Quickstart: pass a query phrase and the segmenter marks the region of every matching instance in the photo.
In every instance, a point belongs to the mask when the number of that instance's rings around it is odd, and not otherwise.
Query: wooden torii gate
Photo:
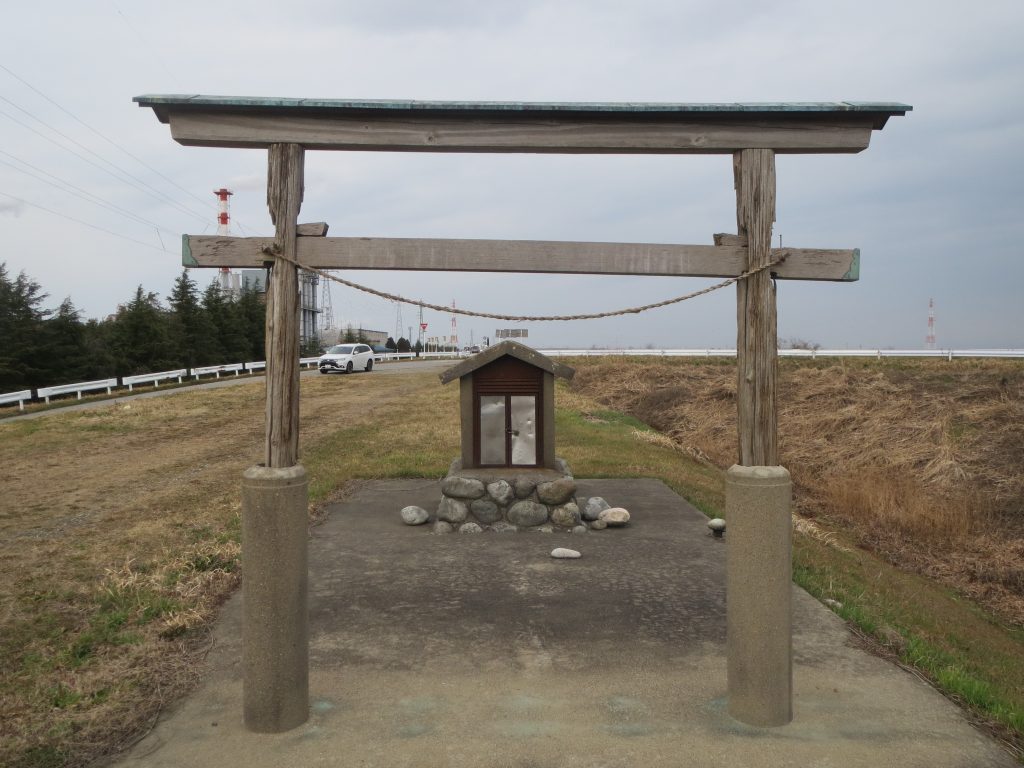
[[[298,458],[299,371],[297,262],[318,269],[485,271],[735,277],[761,266],[776,265],[737,282],[738,462],[726,475],[726,505],[729,528],[727,607],[729,713],[752,725],[781,725],[792,719],[790,482],[788,472],[778,465],[776,414],[777,330],[773,279],[853,281],[859,278],[859,251],[770,247],[775,210],[775,154],[780,153],[857,153],[867,148],[872,131],[913,108],[905,104],[852,102],[747,104],[432,102],[283,99],[148,94],[133,99],[170,126],[172,137],[182,145],[268,149],[268,205],[276,230],[274,238],[183,237],[183,264],[190,267],[272,267],[267,304],[266,462],[243,476],[244,710],[246,725],[253,731],[280,732],[297,726],[308,718],[308,649],[306,537],[307,482]],[[714,236],[714,245],[465,240],[325,238],[326,226],[296,224],[303,196],[304,150],[613,154],[732,154],[734,163],[738,234]]]

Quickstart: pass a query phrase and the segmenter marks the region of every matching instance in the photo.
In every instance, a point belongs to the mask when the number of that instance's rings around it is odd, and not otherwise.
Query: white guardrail
[[[54,386],[29,390],[0,394],[0,406],[16,404],[22,411],[26,402],[42,399],[48,404],[51,397],[73,394],[80,400],[83,393],[105,390],[108,395],[115,389],[126,387],[130,393],[135,386],[147,384],[157,387],[162,382],[175,378],[179,384],[189,377],[198,380],[202,377],[211,375],[219,379],[224,372],[236,375],[266,370],[266,361],[249,362],[161,372],[122,377],[119,384],[116,378]],[[813,359],[830,357],[889,358],[907,357],[952,359],[975,358],[1024,358],[1024,350],[996,349],[962,350],[905,350],[883,349],[831,350],[781,349],[777,351],[780,357],[796,357]],[[566,349],[540,350],[543,354],[553,357],[630,356],[735,358],[736,349]],[[416,355],[412,352],[374,354],[375,363],[416,359]],[[458,352],[426,352],[420,355],[420,359],[450,359],[462,357]],[[317,366],[318,357],[300,358],[300,365],[308,368]]]
[[[73,393],[77,394],[77,399],[81,399],[83,392],[90,392],[105,389],[107,394],[111,393],[113,388],[118,387],[118,382],[116,378],[73,384],[58,385],[52,387],[40,388],[37,391],[37,398],[44,398],[45,402],[49,403],[51,396]]]
[[[32,398],[32,390],[23,390],[21,391],[4,394],[0,394],[0,405],[8,405],[17,402],[20,410],[24,410],[24,403]]]
[[[1024,358],[1024,350],[911,350],[877,349],[835,350],[780,349],[777,354],[781,357],[798,357],[814,359],[824,357],[894,358],[907,357],[930,358],[939,358],[951,361],[956,358]],[[633,356],[690,357],[720,357],[735,358],[737,353],[735,349],[712,349],[585,349],[537,350],[550,357]]]

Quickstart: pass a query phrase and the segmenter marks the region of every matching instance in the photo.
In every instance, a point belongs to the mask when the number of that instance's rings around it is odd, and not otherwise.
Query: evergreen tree
[[[389,336],[385,344],[385,347],[392,352],[397,351],[397,347],[396,343],[393,338]]]
[[[155,293],[146,292],[140,284],[132,300],[120,310],[114,322],[112,340],[116,358],[116,375],[120,376],[168,370],[174,366],[175,360],[168,332],[169,320]]]
[[[217,352],[212,364],[238,362],[247,355],[249,347],[243,316],[235,303],[223,293],[218,283],[214,280],[203,293],[202,305],[216,331]]]
[[[265,359],[265,335],[266,307],[263,295],[251,288],[244,288],[238,300],[237,305],[246,340],[245,349],[242,356],[244,360],[234,361],[239,362],[259,361]]]
[[[411,351],[411,347],[409,341],[403,337],[400,337],[397,342],[397,351],[400,353],[407,353]]]
[[[200,304],[198,288],[185,269],[176,280],[168,299],[171,310],[171,342],[179,365],[189,368],[213,364],[217,357],[217,329],[205,308]]]
[[[113,339],[114,333],[115,321],[110,319],[101,321],[91,319],[82,325],[82,347],[88,373],[84,374],[84,379],[104,379],[118,375]]]
[[[49,313],[39,307],[46,296],[41,290],[39,284],[29,278],[23,271],[13,280],[9,278],[5,263],[0,263],[0,391],[10,391],[47,385],[45,378],[47,372],[44,359],[39,353],[43,321]]]
[[[80,314],[68,296],[61,304],[53,316],[44,322],[38,352],[46,371],[46,381],[48,385],[82,381],[97,378],[106,378],[105,371],[93,363],[85,346],[85,328],[80,318]]]

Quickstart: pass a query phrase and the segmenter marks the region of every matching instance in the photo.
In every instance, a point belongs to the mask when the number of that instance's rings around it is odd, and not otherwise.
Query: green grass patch
[[[835,612],[896,654],[903,662],[921,671],[941,690],[986,721],[996,721],[1007,730],[1009,739],[1024,743],[1024,630],[1004,625],[969,600],[919,575],[903,572],[863,550],[841,551],[816,540],[797,535],[794,540],[794,580],[818,599],[830,598],[841,604]]]
[[[642,439],[644,435],[658,436],[649,426],[631,416],[591,405],[586,399],[574,394],[570,398],[572,407],[556,408],[556,442],[558,453],[566,459],[577,476],[594,478],[647,477],[661,479],[690,503],[709,516],[717,515],[724,505],[723,473],[716,468],[696,461],[666,441],[650,441]],[[567,394],[560,386],[559,395]]]
[[[453,458],[460,455],[458,421],[458,387],[440,387],[432,374],[423,374],[422,381],[431,383],[428,387],[417,387],[402,402],[402,408],[382,409],[373,413],[373,425],[362,423],[344,427],[303,448],[302,460],[310,478],[310,499],[312,503],[323,502],[348,480],[396,478],[440,477],[445,474]]]

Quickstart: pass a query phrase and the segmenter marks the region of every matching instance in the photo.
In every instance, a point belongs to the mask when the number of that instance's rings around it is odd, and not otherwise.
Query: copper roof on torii
[[[451,101],[292,98],[270,97],[221,96],[194,94],[146,94],[132,99],[141,106],[153,108],[161,122],[166,122],[170,108],[179,108],[273,114],[292,113],[368,112],[374,114],[442,113],[457,114],[502,113],[541,113],[565,119],[587,115],[686,115],[692,117],[718,115],[743,116],[755,120],[773,116],[805,114],[809,115],[870,114],[875,116],[877,128],[882,128],[889,116],[902,115],[913,109],[910,105],[893,102],[840,101],[836,102],[740,102],[706,103],[650,102],[563,102]]]
[[[850,153],[866,149],[872,131],[881,129],[892,116],[905,115],[913,107],[895,102],[757,102],[706,103],[446,101],[281,98],[177,94],[135,96],[139,106],[152,108],[160,121],[170,125],[173,138],[184,145],[250,148],[263,148],[275,143],[296,143],[312,149],[337,150],[441,152],[608,153],[727,153],[744,149],[763,148],[789,153]]]

